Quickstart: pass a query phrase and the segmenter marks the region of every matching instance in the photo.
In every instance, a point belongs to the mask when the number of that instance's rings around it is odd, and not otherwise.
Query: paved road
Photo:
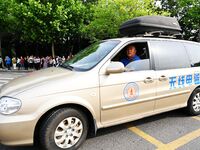
[[[20,73],[16,72],[1,72],[0,70],[0,89],[2,85],[7,83],[11,80],[18,77],[22,76],[26,74],[25,72],[18,72]]]
[[[141,150],[152,150],[156,149],[163,150],[175,150],[173,149],[182,150],[200,150],[200,116],[192,117],[187,115],[183,109],[173,111],[150,117],[124,124],[112,127],[99,130],[96,137],[88,139],[80,149],[81,150]],[[38,148],[31,147],[10,147],[0,146],[0,150],[38,150]],[[7,76],[6,73],[0,73],[0,78],[5,77],[14,77],[22,75],[17,73],[10,73]]]

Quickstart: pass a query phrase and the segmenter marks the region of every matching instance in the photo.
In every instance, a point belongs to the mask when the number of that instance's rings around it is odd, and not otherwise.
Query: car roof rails
[[[183,39],[183,35],[181,33],[177,34],[173,34],[169,35],[170,34],[165,34],[165,32],[163,31],[154,31],[152,32],[147,32],[143,34],[132,35],[131,37],[151,37],[160,38],[164,38],[179,39]]]

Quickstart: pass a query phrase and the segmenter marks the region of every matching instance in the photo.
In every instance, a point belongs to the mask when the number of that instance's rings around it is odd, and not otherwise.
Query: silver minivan
[[[107,40],[96,43],[90,46],[76,55],[70,60],[58,68],[53,67],[48,69],[34,72],[14,80],[3,86],[0,90],[0,143],[7,145],[29,145],[35,143],[39,143],[43,149],[53,150],[70,149],[77,149],[85,140],[88,135],[94,135],[98,129],[115,125],[172,110],[185,107],[190,115],[196,115],[200,114],[200,43],[164,38],[132,37],[134,38],[123,38]],[[126,55],[125,51],[128,45],[133,45],[137,50],[137,54],[141,60],[134,61],[125,66],[121,61]]]

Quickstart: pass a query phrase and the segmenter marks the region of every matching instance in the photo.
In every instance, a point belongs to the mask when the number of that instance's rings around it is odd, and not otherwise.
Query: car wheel
[[[72,108],[64,108],[56,111],[49,115],[42,125],[40,131],[40,136],[39,134],[40,139],[40,143],[43,148],[43,149],[50,150],[64,150],[62,149],[69,150],[73,150],[78,149],[85,140],[87,136],[88,130],[88,123],[87,118],[83,112],[79,110]]]
[[[187,109],[190,115],[199,115],[200,113],[200,88],[198,88],[194,90],[190,97],[188,101]]]

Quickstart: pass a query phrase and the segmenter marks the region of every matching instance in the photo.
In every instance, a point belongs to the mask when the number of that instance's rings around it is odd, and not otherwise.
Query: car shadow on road
[[[189,115],[186,111],[186,110],[182,108],[183,109],[179,109],[167,112],[152,116],[140,119],[136,121],[131,122],[132,125],[137,126],[147,123],[149,123],[161,120],[168,118],[185,118],[189,117]]]
[[[141,119],[127,123],[110,127],[106,128],[105,128],[98,130],[96,137],[104,136],[108,134],[114,133],[122,130],[126,130],[127,129],[127,125],[131,125],[130,124],[134,126],[138,126],[143,124],[152,122],[167,118],[175,118],[173,117],[181,118],[185,118],[189,116],[184,110],[185,109],[179,109],[177,110],[172,111],[164,113],[163,113],[149,117]],[[30,146],[12,147],[4,146],[0,146],[0,150],[42,150],[37,147]],[[92,138],[96,138],[94,137],[89,137]]]
[[[0,145],[0,150],[42,150],[36,147],[30,146],[24,146],[16,147],[6,146]]]
[[[119,125],[114,126],[106,128],[105,128],[98,130],[96,137],[101,136],[115,132],[122,130],[127,129],[127,126],[137,126],[148,123],[154,122],[162,119],[171,118],[185,118],[189,116],[185,110],[186,109],[178,109],[176,110],[175,110],[163,113],[156,115],[152,115],[154,116],[147,117],[134,121],[126,123]]]

